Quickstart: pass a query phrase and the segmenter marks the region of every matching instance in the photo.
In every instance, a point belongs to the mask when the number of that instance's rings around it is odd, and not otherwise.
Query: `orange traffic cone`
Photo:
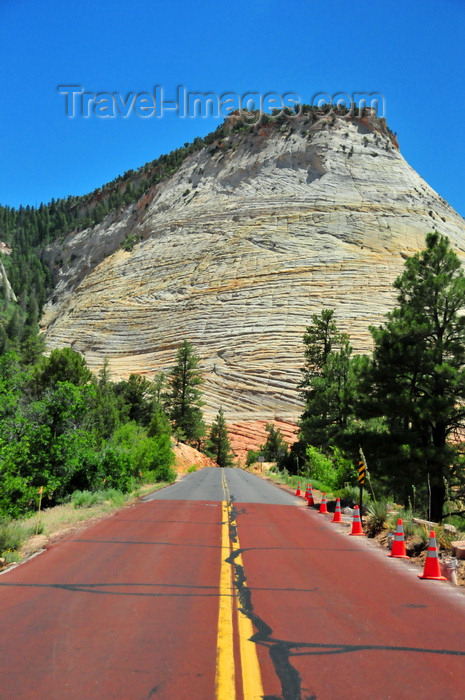
[[[435,531],[430,531],[430,537],[423,574],[418,576],[419,578],[446,581],[445,577],[441,575],[439,563]]]
[[[342,521],[342,515],[341,511],[340,498],[337,498],[335,511],[332,519],[331,522],[336,523],[341,523]]]
[[[322,499],[320,504],[319,513],[323,513],[324,514],[328,513],[326,501],[326,494],[324,493],[322,493]]]
[[[297,489],[295,495],[297,496],[301,496],[300,480],[298,483]]]
[[[308,498],[309,485],[307,482],[306,489],[304,499],[307,500]]]
[[[307,502],[308,506],[313,506],[314,504],[314,500],[312,492],[312,486],[310,483],[309,486],[307,498]]]
[[[398,519],[391,552],[387,555],[390,557],[401,558],[409,558],[406,554],[405,544],[404,537],[403,524],[402,519]]]
[[[354,509],[352,526],[352,530],[350,535],[354,536],[360,535],[364,536],[365,534],[363,531],[360,517],[359,506],[355,504]]]

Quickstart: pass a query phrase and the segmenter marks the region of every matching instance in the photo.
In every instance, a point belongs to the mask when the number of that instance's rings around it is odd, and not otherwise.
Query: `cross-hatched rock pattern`
[[[149,377],[174,365],[176,350],[184,339],[191,341],[202,360],[206,419],[211,420],[221,405],[228,421],[281,419],[295,421],[302,411],[298,387],[303,363],[303,334],[314,312],[334,307],[340,328],[349,333],[356,353],[372,349],[368,325],[379,324],[396,301],[392,283],[402,269],[405,258],[423,248],[426,233],[434,229],[448,236],[456,252],[465,260],[465,221],[406,163],[384,121],[373,118],[346,118],[329,115],[316,120],[304,115],[280,123],[272,122],[235,132],[232,118],[230,135],[188,157],[171,178],[153,187],[139,203],[108,215],[100,225],[71,235],[46,251],[48,262],[60,261],[53,298],[48,302],[42,322],[48,349],[69,345],[84,354],[91,369],[98,370],[107,356],[114,380],[136,371]],[[121,242],[130,234],[138,242],[129,253],[121,250]]]

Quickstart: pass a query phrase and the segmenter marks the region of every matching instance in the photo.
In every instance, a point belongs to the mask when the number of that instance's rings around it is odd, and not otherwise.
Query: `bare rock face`
[[[186,444],[182,443],[174,444],[173,442],[172,447],[175,457],[174,469],[178,475],[187,473],[195,468],[197,470],[207,467],[218,467],[216,462],[197,450]]]
[[[371,350],[370,324],[379,324],[396,299],[391,284],[401,271],[405,258],[423,248],[426,234],[434,229],[448,236],[456,252],[465,260],[465,222],[406,162],[382,119],[323,116],[316,121],[304,115],[287,121],[233,130],[221,141],[190,156],[170,179],[153,188],[143,201],[107,217],[100,225],[73,235],[47,252],[49,262],[61,259],[54,296],[47,306],[43,321],[48,349],[69,345],[84,354],[91,369],[98,370],[107,356],[114,379],[136,372],[149,376],[173,366],[177,348],[185,338],[193,344],[202,360],[206,419],[211,419],[222,405],[228,421],[281,419],[294,422],[302,411],[298,389],[303,361],[302,337],[312,315],[324,308],[335,308],[340,329],[349,332],[356,352]],[[129,233],[138,241],[130,253],[120,249],[120,244]]]
[[[17,302],[16,296],[12,288],[6,272],[2,261],[0,261],[0,289],[2,290],[4,299],[7,301],[12,301]],[[5,252],[3,249],[1,252]],[[11,254],[7,252],[6,254]]]

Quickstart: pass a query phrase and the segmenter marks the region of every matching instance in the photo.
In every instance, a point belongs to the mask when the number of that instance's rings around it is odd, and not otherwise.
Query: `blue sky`
[[[66,117],[65,96],[56,91],[58,85],[78,85],[89,92],[131,93],[152,92],[155,85],[163,86],[166,98],[173,99],[179,84],[191,92],[276,93],[296,92],[307,104],[316,93],[380,92],[385,98],[387,123],[397,134],[403,155],[428,183],[465,217],[465,144],[463,122],[465,110],[465,0],[423,0],[419,2],[388,0],[318,0],[236,0],[232,2],[135,0],[130,3],[119,0],[46,0],[0,0],[0,37],[3,68],[0,95],[0,204],[18,206],[89,192],[113,178],[214,129],[221,120],[181,117],[169,113],[160,118],[141,118],[132,113],[128,118]]]

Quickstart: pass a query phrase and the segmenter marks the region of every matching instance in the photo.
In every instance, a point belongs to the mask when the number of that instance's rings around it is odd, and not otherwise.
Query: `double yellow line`
[[[216,700],[236,700],[236,674],[234,656],[233,616],[235,610],[237,617],[237,626],[239,638],[240,660],[242,676],[243,700],[260,700],[263,696],[263,689],[255,642],[249,641],[254,632],[251,620],[240,609],[240,602],[232,580],[233,565],[227,561],[232,553],[240,549],[238,537],[235,542],[231,541],[229,528],[232,521],[227,484],[223,470],[222,479],[224,498],[222,505],[221,563],[220,578],[216,678]],[[242,557],[240,553],[234,558],[234,562],[243,567]]]

